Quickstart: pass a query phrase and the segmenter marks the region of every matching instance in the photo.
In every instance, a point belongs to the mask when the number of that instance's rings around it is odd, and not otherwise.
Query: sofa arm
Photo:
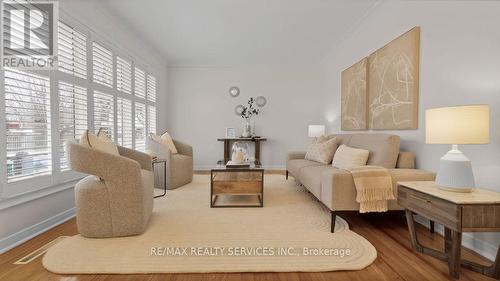
[[[177,140],[173,140],[175,146],[179,154],[180,154],[193,157],[193,150],[192,146]]]
[[[396,167],[396,168],[403,169],[415,169],[415,154],[412,152],[400,152],[398,156]]]
[[[306,152],[300,151],[294,151],[296,152],[291,152],[287,153],[287,162],[288,160],[299,159],[304,159],[306,154]]]
[[[120,146],[118,146],[118,150],[120,155],[127,158],[137,161],[140,165],[142,169],[152,171],[152,158],[149,154],[145,153],[135,150]]]
[[[397,182],[404,181],[434,181],[436,176],[435,173],[429,171],[418,169],[390,169],[389,172],[392,176],[393,184],[396,188]]]

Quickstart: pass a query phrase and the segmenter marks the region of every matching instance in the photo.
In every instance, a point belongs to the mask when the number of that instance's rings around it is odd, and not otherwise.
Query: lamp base
[[[436,184],[441,188],[448,191],[461,192],[471,192],[475,188],[475,184],[471,161],[459,150],[457,145],[453,145],[452,149],[440,159],[440,166],[436,178]]]

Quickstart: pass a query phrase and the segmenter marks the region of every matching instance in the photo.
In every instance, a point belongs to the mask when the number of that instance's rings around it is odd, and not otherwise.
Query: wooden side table
[[[458,278],[461,266],[494,278],[500,279],[500,249],[498,250],[495,262],[490,266],[484,266],[476,263],[461,259],[462,232],[500,232],[500,193],[490,191],[478,188],[471,193],[460,193],[442,190],[433,182],[421,181],[419,182],[398,182],[398,202],[405,210],[413,250],[430,255],[448,262],[449,272],[452,277]],[[413,215],[418,214],[443,225],[445,230],[444,252],[424,247],[419,242],[416,234]]]

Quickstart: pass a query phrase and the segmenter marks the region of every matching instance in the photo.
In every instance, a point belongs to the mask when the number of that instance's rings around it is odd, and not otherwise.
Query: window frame
[[[94,91],[112,94],[114,105],[113,111],[114,141],[117,142],[118,127],[117,110],[118,97],[132,101],[132,147],[135,148],[135,102],[145,103],[146,134],[149,134],[149,105],[156,106],[156,113],[158,117],[158,76],[147,64],[143,63],[140,57],[129,55],[129,51],[122,48],[120,44],[111,41],[80,22],[61,10],[59,21],[81,33],[86,36],[86,66],[87,74],[85,78],[56,69],[51,71],[43,70],[26,71],[31,73],[48,77],[50,81],[50,103],[51,153],[52,169],[50,175],[37,176],[13,182],[7,184],[6,139],[5,134],[0,134],[0,160],[2,164],[0,171],[0,209],[12,206],[73,187],[75,182],[86,175],[70,170],[61,171],[60,162],[61,153],[60,149],[59,126],[59,82],[69,83],[87,89],[87,123],[89,131],[96,131],[94,120],[94,112],[93,95]],[[93,81],[93,41],[113,52],[112,53],[112,72],[113,78],[111,87]],[[135,96],[135,66],[144,71],[146,80],[148,75],[153,75],[156,79],[156,102],[152,103],[147,98],[147,80],[145,84],[145,99]],[[117,89],[117,57],[121,57],[131,63],[131,93],[127,94]],[[4,90],[4,70],[0,70],[0,88]],[[5,102],[0,104],[0,114],[6,115]],[[6,128],[6,118],[0,118],[0,126]],[[159,122],[154,120],[156,128]],[[57,27],[56,32],[60,32]]]

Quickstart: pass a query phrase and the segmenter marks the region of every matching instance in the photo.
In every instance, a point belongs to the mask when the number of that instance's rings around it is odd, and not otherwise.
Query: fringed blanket
[[[355,186],[357,191],[356,201],[360,204],[360,213],[373,212],[384,212],[388,210],[388,200],[393,200],[395,199],[393,191],[392,178],[387,169],[379,166],[361,166],[349,169],[354,179]]]

